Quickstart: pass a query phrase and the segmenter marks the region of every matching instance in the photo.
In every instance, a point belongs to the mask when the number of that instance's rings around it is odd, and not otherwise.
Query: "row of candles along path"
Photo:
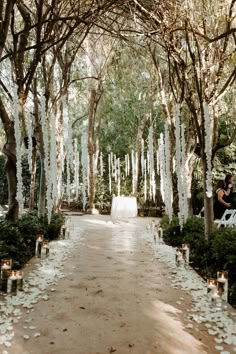
[[[221,299],[228,303],[228,272],[222,271],[217,272],[217,279],[207,279],[207,291],[210,296],[212,302],[216,302]],[[175,257],[175,263],[177,267],[185,266],[187,268],[189,265],[190,245],[185,243],[186,244],[182,244],[182,248],[176,248]],[[148,226],[148,230],[152,230],[154,241],[155,242],[163,243],[163,229],[153,222]]]
[[[2,259],[1,262],[0,286],[0,291],[4,293],[8,293],[12,295],[16,295],[18,290],[23,291],[23,271],[12,270],[12,259]],[[41,258],[42,256],[47,257],[49,256],[49,242],[46,240],[44,240],[44,236],[42,234],[38,234],[36,238],[35,257]],[[66,223],[61,226],[60,238],[64,239],[69,236],[69,228],[66,227]]]

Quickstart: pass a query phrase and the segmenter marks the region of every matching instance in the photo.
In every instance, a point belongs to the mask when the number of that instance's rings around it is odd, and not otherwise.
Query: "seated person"
[[[229,188],[226,190],[225,191],[226,185],[226,184],[224,180],[219,180],[217,184],[217,186],[214,204],[214,218],[217,219],[221,219],[221,218],[224,213],[226,209],[230,209],[231,207],[231,203],[228,203],[226,200],[225,202],[225,198],[229,196],[230,192],[230,188]]]
[[[236,203],[236,194],[233,190],[233,176],[229,174],[227,176],[226,174],[225,181],[226,185],[225,189],[226,191],[229,187],[230,188],[230,192],[228,196],[225,196],[224,200],[228,203],[230,203],[233,209],[234,208],[236,207],[235,201]]]

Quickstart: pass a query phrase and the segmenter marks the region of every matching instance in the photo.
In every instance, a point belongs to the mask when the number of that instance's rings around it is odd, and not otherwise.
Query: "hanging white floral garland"
[[[145,158],[143,163],[144,171],[144,199],[145,203],[147,199],[147,165],[146,167],[147,163],[146,159]]]
[[[185,148],[186,150],[185,141],[185,130],[184,125],[180,125],[180,109],[178,104],[175,113],[175,142],[176,146],[175,150],[176,168],[177,181],[178,197],[178,206],[179,210],[178,215],[180,227],[182,229],[185,222],[186,222],[188,214],[187,193],[186,182],[187,178],[186,173],[186,163]]]
[[[128,153],[127,155],[127,174],[129,177],[130,173],[130,157]]]
[[[182,180],[183,185],[182,183],[183,189],[182,187],[183,197],[182,195],[183,200],[182,205],[183,203],[183,216],[184,222],[186,222],[188,217],[188,192],[187,179],[188,181],[187,174],[187,168],[186,163],[187,165],[186,156],[186,151],[185,132],[185,127],[183,123],[181,126],[181,154],[182,174],[183,177]]]
[[[16,169],[17,185],[16,198],[18,202],[19,206],[19,214],[21,214],[23,209],[23,188],[22,173],[22,169],[21,148],[21,134],[19,117],[18,102],[17,86],[14,86],[13,91],[14,92],[13,97],[13,113],[14,125],[14,129],[16,144]]]
[[[60,145],[59,159],[60,163],[60,167],[58,173],[58,200],[60,199],[63,194],[63,179],[64,163],[64,151],[63,134],[61,134]]]
[[[208,105],[205,101],[203,105],[204,113],[204,118],[205,124],[204,129],[205,127],[205,150],[207,166],[206,179],[206,194],[208,198],[212,198],[212,167],[211,163],[212,157],[212,138],[213,134],[212,129],[212,122],[209,113],[209,109]]]
[[[111,174],[112,174],[111,170],[112,166],[111,168],[111,163],[112,157],[111,159],[111,154],[108,154],[108,166],[109,182],[109,193],[111,194],[112,187],[112,183]]]
[[[50,210],[51,196],[51,187],[50,174],[49,167],[50,169],[49,160],[49,145],[48,128],[46,116],[46,111],[45,98],[46,97],[42,96],[41,101],[41,123],[43,139],[44,160],[44,170],[46,182],[46,200],[47,212],[49,207]],[[50,216],[51,215],[47,214],[48,220],[50,223]]]
[[[134,195],[135,191],[135,157],[134,150],[131,151],[131,156],[132,172],[132,192]]]
[[[165,175],[166,179],[165,186],[166,184],[165,191],[165,204],[167,209],[167,213],[170,221],[172,220],[173,212],[173,205],[172,207],[173,201],[173,193],[172,180],[171,167],[170,148],[170,142],[168,124],[166,121],[165,128],[165,169],[166,167]]]
[[[103,161],[103,154],[104,153],[100,152],[100,176],[103,177],[104,168]]]
[[[56,118],[57,120],[56,116],[52,115],[50,121],[51,119],[51,127],[50,146],[50,166],[51,174],[52,192],[52,196],[53,206],[55,202],[56,202],[58,194],[57,187],[57,155],[56,136]]]
[[[121,181],[120,176],[121,178],[120,173],[120,158],[118,158],[117,161],[117,195],[120,196]]]
[[[50,131],[50,158],[49,171],[49,175],[47,189],[47,206],[48,218],[49,224],[51,220],[52,210],[57,198],[57,171],[56,150],[56,117],[51,115],[50,120],[51,124]]]
[[[127,157],[127,153],[125,156],[125,177],[129,176],[128,175],[128,168]]]
[[[165,205],[165,191],[164,187],[165,179],[165,173],[166,169],[165,164],[164,145],[164,140],[163,135],[161,132],[160,137],[158,140],[158,153],[159,159],[158,157],[159,165],[160,184],[160,190],[163,202]]]
[[[89,186],[88,182],[89,178],[88,159],[88,152],[87,137],[87,133],[84,131],[81,137],[81,145],[82,157],[81,155],[82,163],[82,189],[83,207],[84,211],[86,206],[87,201],[87,197],[88,187]]]
[[[79,190],[79,159],[78,144],[78,140],[76,139],[74,139],[74,177],[75,193],[75,197],[76,201],[78,200]]]
[[[141,173],[143,177],[144,175],[144,141],[142,138],[141,143]]]
[[[148,142],[149,161],[149,165],[150,173],[149,171],[150,183],[150,200],[152,197],[154,202],[155,200],[156,193],[155,174],[154,158],[153,143],[153,129],[151,125],[149,129]]]

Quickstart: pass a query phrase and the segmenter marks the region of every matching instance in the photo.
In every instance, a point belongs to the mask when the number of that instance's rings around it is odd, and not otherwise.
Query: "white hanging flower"
[[[132,172],[132,192],[134,195],[135,191],[135,157],[134,150],[131,151],[131,156]]]
[[[172,180],[171,167],[170,148],[170,142],[168,124],[166,121],[165,128],[165,166],[166,170],[165,173],[166,181],[165,186],[166,184],[165,191],[165,204],[167,209],[167,213],[170,221],[172,220],[173,212],[173,205],[172,207],[173,199],[173,193]]]
[[[76,200],[78,200],[79,186],[79,156],[78,147],[78,143],[77,139],[74,139],[74,176],[75,192],[75,196]]]
[[[111,173],[112,175],[111,169],[111,165],[112,157],[111,159],[112,153],[111,153],[109,154],[108,155],[108,165],[109,181],[109,189],[110,195],[112,190],[112,186]]]
[[[186,156],[185,129],[184,125],[180,123],[180,110],[179,105],[177,105],[175,115],[175,131],[176,151],[175,155],[176,163],[177,186],[178,192],[178,201],[179,211],[178,216],[181,230],[188,217],[188,211],[187,188],[187,181],[186,160]]]
[[[50,208],[51,200],[51,178],[49,167],[50,169],[49,160],[49,147],[48,128],[46,116],[46,111],[45,98],[46,97],[42,96],[41,101],[41,122],[43,139],[44,163],[44,170],[46,182],[46,202],[47,210],[51,209]],[[47,214],[48,218],[49,223],[51,218],[50,213]]]
[[[147,162],[145,158],[144,160],[144,199],[145,203],[147,199]]]
[[[23,209],[23,188],[22,173],[22,169],[21,148],[21,134],[19,116],[18,105],[18,101],[17,86],[14,86],[13,91],[14,92],[13,97],[13,113],[14,125],[14,129],[16,144],[16,167],[17,187],[16,198],[18,202],[19,206],[19,213],[20,215]]]
[[[86,131],[84,131],[81,137],[81,145],[82,157],[81,155],[82,163],[82,178],[83,180],[82,187],[83,207],[84,211],[86,206],[87,200],[87,194],[89,186],[89,179],[88,152],[88,146],[87,135]]]
[[[33,148],[32,141],[32,126],[31,121],[29,117],[29,115],[27,115],[25,120],[26,124],[26,129],[28,140],[28,161],[29,171],[31,175],[32,173],[32,152]]]
[[[100,152],[100,176],[103,177],[104,168],[103,163],[103,154],[104,153]]]
[[[144,175],[144,141],[142,138],[141,143],[141,171],[143,177]]]
[[[120,196],[121,178],[120,180],[120,158],[117,159],[117,165],[116,163],[117,167],[117,195]]]
[[[206,179],[206,194],[208,198],[212,198],[212,168],[211,164],[212,158],[212,140],[213,132],[212,121],[209,114],[209,109],[208,105],[205,101],[203,105],[204,112],[204,116],[205,126],[204,124],[205,132],[205,150],[207,166]]]
[[[150,198],[153,198],[154,202],[155,200],[156,191],[155,176],[154,158],[153,141],[153,129],[151,125],[149,129],[148,141],[148,145],[149,161],[149,170],[150,188]]]

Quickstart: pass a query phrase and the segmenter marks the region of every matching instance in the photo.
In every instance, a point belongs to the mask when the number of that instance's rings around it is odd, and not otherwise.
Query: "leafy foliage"
[[[205,278],[212,277],[216,277],[216,272],[223,270],[229,272],[229,300],[231,304],[236,305],[236,230],[228,228],[221,228],[214,231],[211,235],[209,241],[206,240],[204,234],[204,219],[195,217],[189,218],[183,228],[181,233],[177,217],[174,217],[170,224],[167,217],[164,217],[161,222],[161,225],[164,231],[163,236],[165,242],[174,247],[180,247],[184,243],[188,243],[190,246],[190,262],[193,267],[199,274]]]
[[[35,247],[36,235],[40,233],[44,233],[45,239],[51,240],[56,239],[59,235],[61,227],[64,221],[64,217],[59,214],[53,214],[51,223],[49,225],[46,219],[39,219],[35,213],[29,213],[24,215],[17,221],[0,220],[0,259],[9,258],[13,260],[13,266],[15,269],[19,269],[33,256],[35,251]]]

